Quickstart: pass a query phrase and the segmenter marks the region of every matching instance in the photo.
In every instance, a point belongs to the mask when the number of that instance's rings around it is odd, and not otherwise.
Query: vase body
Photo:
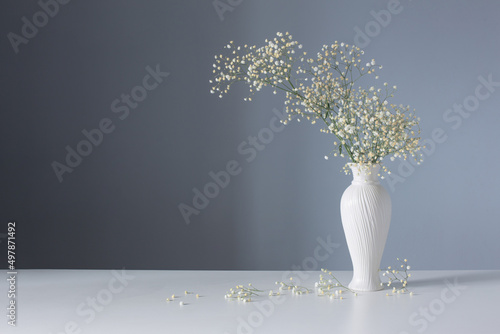
[[[379,271],[381,260],[389,229],[391,217],[391,200],[389,194],[380,183],[377,175],[381,165],[361,166],[354,164],[349,164],[353,175],[353,180],[351,184],[344,192],[341,199],[341,218],[353,267],[353,278],[349,285],[350,289],[357,291],[374,291],[382,289]]]

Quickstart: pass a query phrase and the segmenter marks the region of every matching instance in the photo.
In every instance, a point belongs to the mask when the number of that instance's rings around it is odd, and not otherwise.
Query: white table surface
[[[0,333],[31,333],[35,334],[84,333],[198,333],[321,333],[410,333],[500,333],[500,271],[412,271],[409,287],[413,295],[386,295],[390,288],[376,292],[343,295],[343,300],[317,296],[313,294],[299,296],[286,292],[280,297],[268,297],[269,289],[276,290],[274,282],[286,279],[288,272],[272,271],[126,271],[120,282],[121,271],[101,270],[19,270],[17,276],[17,327],[10,327],[3,316]],[[248,303],[225,300],[224,295],[233,286],[248,283],[267,292]],[[302,272],[293,276],[304,285],[313,287],[320,272]],[[0,301],[3,306],[7,306],[7,282],[4,278],[0,284]],[[334,272],[341,281],[347,283],[351,277],[351,272]],[[173,302],[165,302],[173,294],[180,296]],[[184,295],[186,289],[194,294]]]

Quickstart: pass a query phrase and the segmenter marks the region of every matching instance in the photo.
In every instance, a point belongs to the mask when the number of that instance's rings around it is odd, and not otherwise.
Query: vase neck
[[[378,173],[380,169],[380,165],[362,165],[351,163],[348,165],[351,169],[353,175],[353,179],[352,184],[360,185],[367,184],[372,185],[376,185],[380,184],[378,176]]]

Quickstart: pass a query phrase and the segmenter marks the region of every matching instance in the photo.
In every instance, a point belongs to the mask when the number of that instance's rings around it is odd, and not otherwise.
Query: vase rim
[[[351,170],[353,175],[353,179],[352,184],[369,184],[376,185],[380,184],[379,181],[378,173],[381,167],[381,164],[369,164],[349,163],[348,167],[349,166]]]

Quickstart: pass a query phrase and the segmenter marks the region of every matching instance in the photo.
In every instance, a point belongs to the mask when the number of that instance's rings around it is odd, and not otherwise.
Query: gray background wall
[[[0,232],[5,233],[8,220],[17,221],[17,266],[23,268],[231,269],[279,269],[325,267],[339,270],[352,268],[340,221],[339,200],[351,179],[340,171],[345,161],[322,158],[331,151],[333,139],[318,132],[319,128],[305,123],[294,123],[275,135],[272,141],[249,163],[237,147],[268,126],[275,116],[272,108],[282,109],[283,98],[267,92],[255,97],[255,103],[243,103],[244,87],[238,88],[222,101],[209,93],[213,57],[230,39],[239,44],[258,44],[280,31],[289,31],[310,53],[335,40],[361,44],[368,56],[384,66],[380,80],[399,86],[396,101],[414,106],[421,116],[422,138],[430,139],[424,165],[413,168],[394,161],[392,183],[384,182],[393,200],[393,220],[382,264],[390,265],[396,257],[407,257],[415,269],[500,269],[498,236],[500,232],[498,159],[500,85],[479,89],[481,100],[474,97],[482,78],[500,83],[499,53],[500,5],[495,1],[401,1],[397,13],[380,24],[373,14],[388,8],[389,1],[343,1],[233,0],[230,10],[219,16],[211,1],[72,1],[64,5],[15,53],[7,36],[11,32],[21,35],[24,15],[31,22],[41,7],[36,1],[7,1],[1,12],[1,93],[2,98]],[[241,170],[210,203],[186,224],[178,209],[179,203],[192,204],[193,188],[202,189],[211,179],[208,173],[223,170],[231,159],[239,162]],[[107,117],[114,128],[60,183],[51,165],[55,161],[64,163],[67,144],[74,149],[84,137],[82,130],[93,130]],[[110,108],[113,101],[141,84],[149,66],[156,68],[170,73],[124,120]],[[321,243],[318,238],[334,243],[327,257],[314,258],[314,251]],[[471,110],[461,116],[453,107],[463,103]],[[366,39],[356,38],[358,29],[369,34]],[[0,248],[7,246],[3,233]]]

